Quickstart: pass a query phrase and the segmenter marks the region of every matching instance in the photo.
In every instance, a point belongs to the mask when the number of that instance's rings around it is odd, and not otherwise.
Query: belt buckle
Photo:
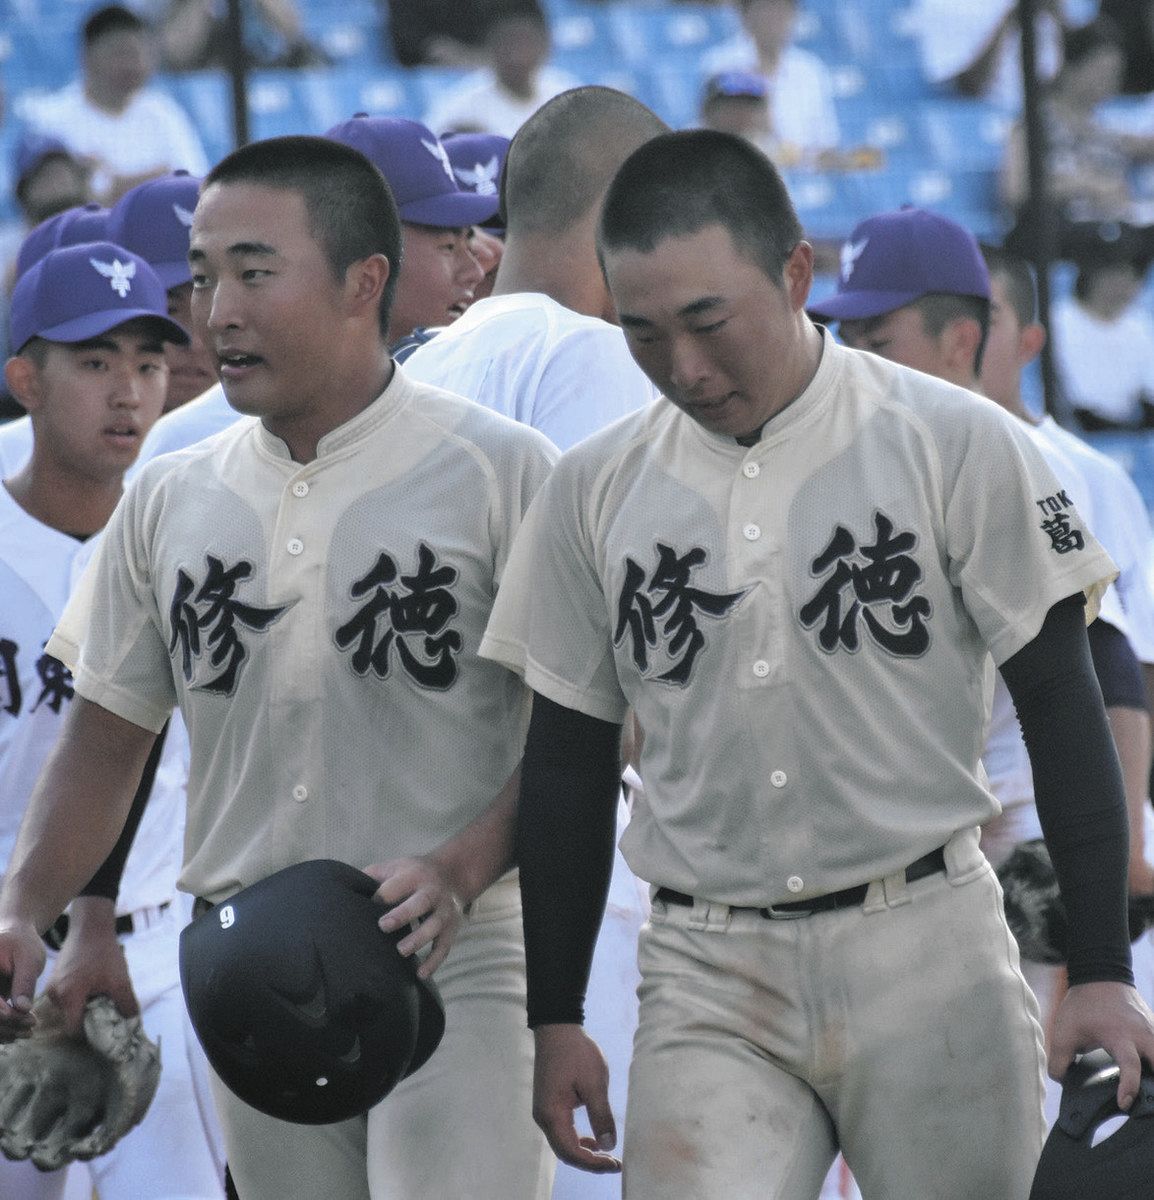
[[[777,921],[791,921],[806,918],[812,915],[817,910],[810,908],[784,911],[769,905],[758,910],[764,918]]]

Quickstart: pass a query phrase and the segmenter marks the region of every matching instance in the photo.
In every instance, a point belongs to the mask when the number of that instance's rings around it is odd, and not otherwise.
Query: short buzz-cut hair
[[[1037,288],[1033,269],[1025,258],[1005,248],[982,243],[980,247],[991,279],[996,276],[1003,280],[1008,302],[1014,312],[1020,326],[1024,328],[1037,320]]]
[[[966,319],[975,321],[979,327],[980,337],[975,351],[973,369],[975,376],[980,374],[990,323],[990,301],[986,297],[953,293],[928,293],[911,302],[910,306],[920,312],[925,332],[935,338],[939,337],[948,325],[957,320]]]
[[[402,231],[393,193],[378,169],[359,151],[324,137],[293,135],[253,142],[231,153],[213,168],[203,180],[202,192],[214,185],[248,184],[299,193],[304,201],[313,236],[323,248],[335,279],[340,283],[353,263],[381,253],[391,266],[380,304],[379,323],[382,338],[386,333],[402,261]]]
[[[767,157],[747,141],[732,134],[699,129],[673,132],[656,137],[634,152],[620,169],[606,195],[598,231],[598,251],[603,267],[606,253],[620,248],[649,252],[666,237],[687,237],[718,223],[727,230],[739,254],[759,266],[775,284],[781,284],[785,265],[804,232],[780,174]]]
[[[118,4],[111,4],[96,9],[87,17],[82,27],[81,36],[82,44],[86,49],[107,35],[124,32],[148,32],[151,28],[143,18],[125,6]]]
[[[549,100],[520,127],[509,146],[501,180],[501,212],[508,234],[562,234],[595,209],[618,168],[635,149],[669,128],[667,124],[635,98],[613,88],[591,85],[570,89]]]

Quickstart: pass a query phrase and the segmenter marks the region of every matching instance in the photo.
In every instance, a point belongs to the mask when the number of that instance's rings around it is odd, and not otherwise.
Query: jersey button
[[[288,541],[286,547],[288,554],[295,556],[300,555],[304,549],[304,544],[299,538],[293,538]]]
[[[786,886],[789,891],[793,893],[798,893],[804,888],[804,880],[800,877],[795,875],[789,877],[786,882]]]
[[[759,464],[755,462],[750,462],[743,465],[743,474],[748,478],[752,479],[757,477],[760,473],[761,468]]]
[[[763,678],[767,677],[770,671],[769,663],[763,660],[758,660],[754,662],[752,669],[755,676],[759,678]]]
[[[776,770],[771,773],[770,781],[773,787],[779,789],[784,787],[788,781],[787,775],[784,771]]]
[[[310,490],[309,484],[304,481],[298,481],[292,485],[292,492],[295,497],[302,498],[308,494]]]
[[[751,523],[744,526],[743,531],[743,536],[750,541],[755,541],[759,539],[761,535],[760,527],[755,524]]]
[[[299,802],[304,802],[308,797],[308,788],[299,784],[293,787],[292,792],[293,799]]]

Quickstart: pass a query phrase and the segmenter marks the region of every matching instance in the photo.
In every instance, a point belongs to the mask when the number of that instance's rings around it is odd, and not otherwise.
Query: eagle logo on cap
[[[847,241],[842,247],[840,254],[840,268],[843,282],[848,282],[859,258],[868,244],[870,238],[866,237],[855,243]]]
[[[473,168],[454,168],[454,172],[461,185],[472,190],[479,195],[485,196],[497,194],[497,186],[496,182],[500,165],[498,156],[494,155],[487,163],[476,163]]]
[[[136,266],[134,262],[123,263],[115,258],[110,264],[90,257],[90,263],[101,275],[109,280],[110,286],[119,295],[121,299],[125,298],[131,289],[131,281],[136,273]]]
[[[449,179],[456,184],[450,160],[444,146],[438,141],[430,142],[421,138],[421,144],[430,154],[440,162]]]
[[[193,219],[193,212],[174,202],[172,207],[175,215],[180,223],[186,227],[191,227]]]

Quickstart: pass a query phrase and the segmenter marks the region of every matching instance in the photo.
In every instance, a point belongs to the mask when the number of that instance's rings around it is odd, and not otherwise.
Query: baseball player
[[[523,766],[517,833],[536,1056],[535,1114],[560,1157],[594,1171],[617,1170],[603,1058],[581,1028],[583,984],[609,870],[618,724],[631,706],[645,735],[639,772],[646,788],[621,845],[633,870],[653,884],[653,915],[640,940],[641,995],[623,1144],[629,1196],[814,1198],[839,1145],[866,1195],[1025,1198],[1043,1138],[1041,1029],[976,831],[996,810],[978,769],[991,656],[1008,680],[1038,772],[1038,803],[1073,925],[1070,977],[1050,1061],[1056,1074],[1086,1044],[1104,1044],[1123,1064],[1119,1098],[1128,1106],[1137,1090],[1140,1057],[1154,1056],[1154,1023],[1132,987],[1125,917],[1126,830],[1121,780],[1085,645],[1084,616],[1114,571],[1023,432],[995,405],[925,375],[838,346],[805,316],[813,259],[780,178],[761,153],[730,135],[693,130],[658,137],[632,155],[610,186],[598,229],[604,272],[632,353],[665,398],[573,448],[554,469],[519,534],[481,651],[521,671],[536,694]],[[596,1139],[578,1140],[571,1110],[584,1105]]]
[[[1011,319],[1003,304],[988,318],[992,285],[974,236],[955,222],[932,212],[911,208],[866,219],[850,234],[837,294],[810,310],[839,321],[842,340],[905,365],[919,364],[923,370],[973,391],[980,390],[978,366],[991,368],[997,390],[1003,392],[1006,360],[1014,354]],[[1140,667],[1128,639],[1129,624],[1113,584],[1102,596],[1100,614],[1088,627],[1091,655],[1122,769],[1130,826],[1128,879],[1131,892],[1150,893],[1154,880],[1142,854],[1150,756],[1149,721]],[[1018,844],[1043,836],[1036,803],[1033,767],[1005,680],[997,675],[982,758],[990,789],[1001,809],[982,829],[982,850],[995,866],[1000,866]],[[1010,410],[1026,430],[1090,529],[1098,533],[1102,504],[1087,483],[1079,462],[1019,405]],[[1039,1002],[1045,1026],[1049,1027],[1062,986],[1058,968],[1028,961],[1022,969]],[[1047,1087],[1047,1117],[1055,1117],[1059,1089]]]
[[[517,677],[476,655],[514,530],[556,454],[544,437],[450,394],[407,380],[390,360],[385,339],[402,235],[387,186],[362,154],[327,139],[295,137],[253,143],[220,162],[207,176],[192,225],[193,320],[215,354],[230,403],[253,418],[141,472],[111,523],[81,592],[58,625],[49,649],[72,663],[78,696],[72,718],[24,820],[0,909],[4,1029],[18,1031],[39,964],[35,931],[48,924],[111,843],[127,809],[125,790],[172,708],[179,704],[191,739],[183,889],[212,904],[294,862],[327,856],[369,869],[379,881],[385,929],[414,928],[397,943],[402,954],[422,954],[421,975],[436,974],[448,1017],[445,1038],[431,1060],[361,1119],[305,1128],[266,1117],[214,1084],[232,1174],[243,1200],[332,1194],[350,1200],[383,1195],[545,1198],[551,1184],[551,1157],[529,1114],[533,1046],[524,1024],[524,959],[516,876],[510,873],[513,808],[528,697]]]
[[[14,266],[13,286],[26,271],[52,249],[106,239],[108,210],[94,203],[71,207],[42,221],[27,234],[20,246]],[[30,420],[24,415],[0,426],[0,478],[13,475],[27,464],[31,455],[32,431]]]
[[[389,347],[405,341],[417,326],[438,327],[454,320],[472,301],[473,289],[482,277],[481,267],[469,249],[469,226],[491,214],[490,200],[461,190],[454,177],[441,143],[424,125],[400,118],[370,118],[361,114],[332,128],[325,136],[361,151],[382,172],[395,198],[402,220],[402,257],[408,268],[396,281],[396,295],[387,336]],[[157,455],[186,447],[232,425],[239,417],[219,384],[175,414],[166,414],[147,438],[136,467],[137,471]]]
[[[31,461],[0,487],[0,727],[0,869],[7,866],[20,820],[39,772],[72,712],[75,690],[69,669],[44,647],[121,493],[123,476],[163,403],[167,381],[163,344],[188,339],[183,329],[167,317],[164,286],[144,260],[107,241],[54,250],[22,277],[12,298],[11,323],[16,354],[5,364],[6,383],[29,412],[34,437]],[[213,1138],[210,1095],[197,1093],[187,1024],[177,971],[177,939],[182,921],[174,902],[182,830],[187,748],[173,735],[149,766],[138,800],[150,800],[143,819],[137,810],[132,854],[96,872],[69,914],[54,925],[45,939],[58,951],[48,989],[76,1027],[87,996],[108,992],[127,1015],[141,1010],[148,1035],[165,1043],[162,1084],[142,1126],[107,1154],[71,1170],[84,1176],[102,1200],[172,1195],[207,1200],[223,1198],[223,1161]],[[0,1161],[0,1193],[15,1200],[47,1200],[63,1196],[68,1170],[42,1174],[29,1163]],[[108,887],[109,872],[124,879]]]
[[[613,310],[596,257],[594,222],[608,182],[629,153],[667,127],[648,109],[626,94],[603,87],[584,87],[563,93],[539,109],[518,132],[509,153],[503,198],[507,219],[507,248],[492,297],[476,301],[459,320],[417,349],[405,363],[411,377],[446,388],[543,431],[563,451],[620,417],[649,405],[655,397],[652,386],[630,357],[621,330],[603,318]],[[587,1020],[614,1065],[612,1103],[617,1120],[624,1118],[628,1064],[636,1021],[636,942],[648,905],[644,888],[616,851],[606,915],[594,953]],[[620,1195],[618,1179],[592,1177],[561,1163],[554,1186],[554,1200]],[[621,800],[616,818],[623,829],[629,813]]]

